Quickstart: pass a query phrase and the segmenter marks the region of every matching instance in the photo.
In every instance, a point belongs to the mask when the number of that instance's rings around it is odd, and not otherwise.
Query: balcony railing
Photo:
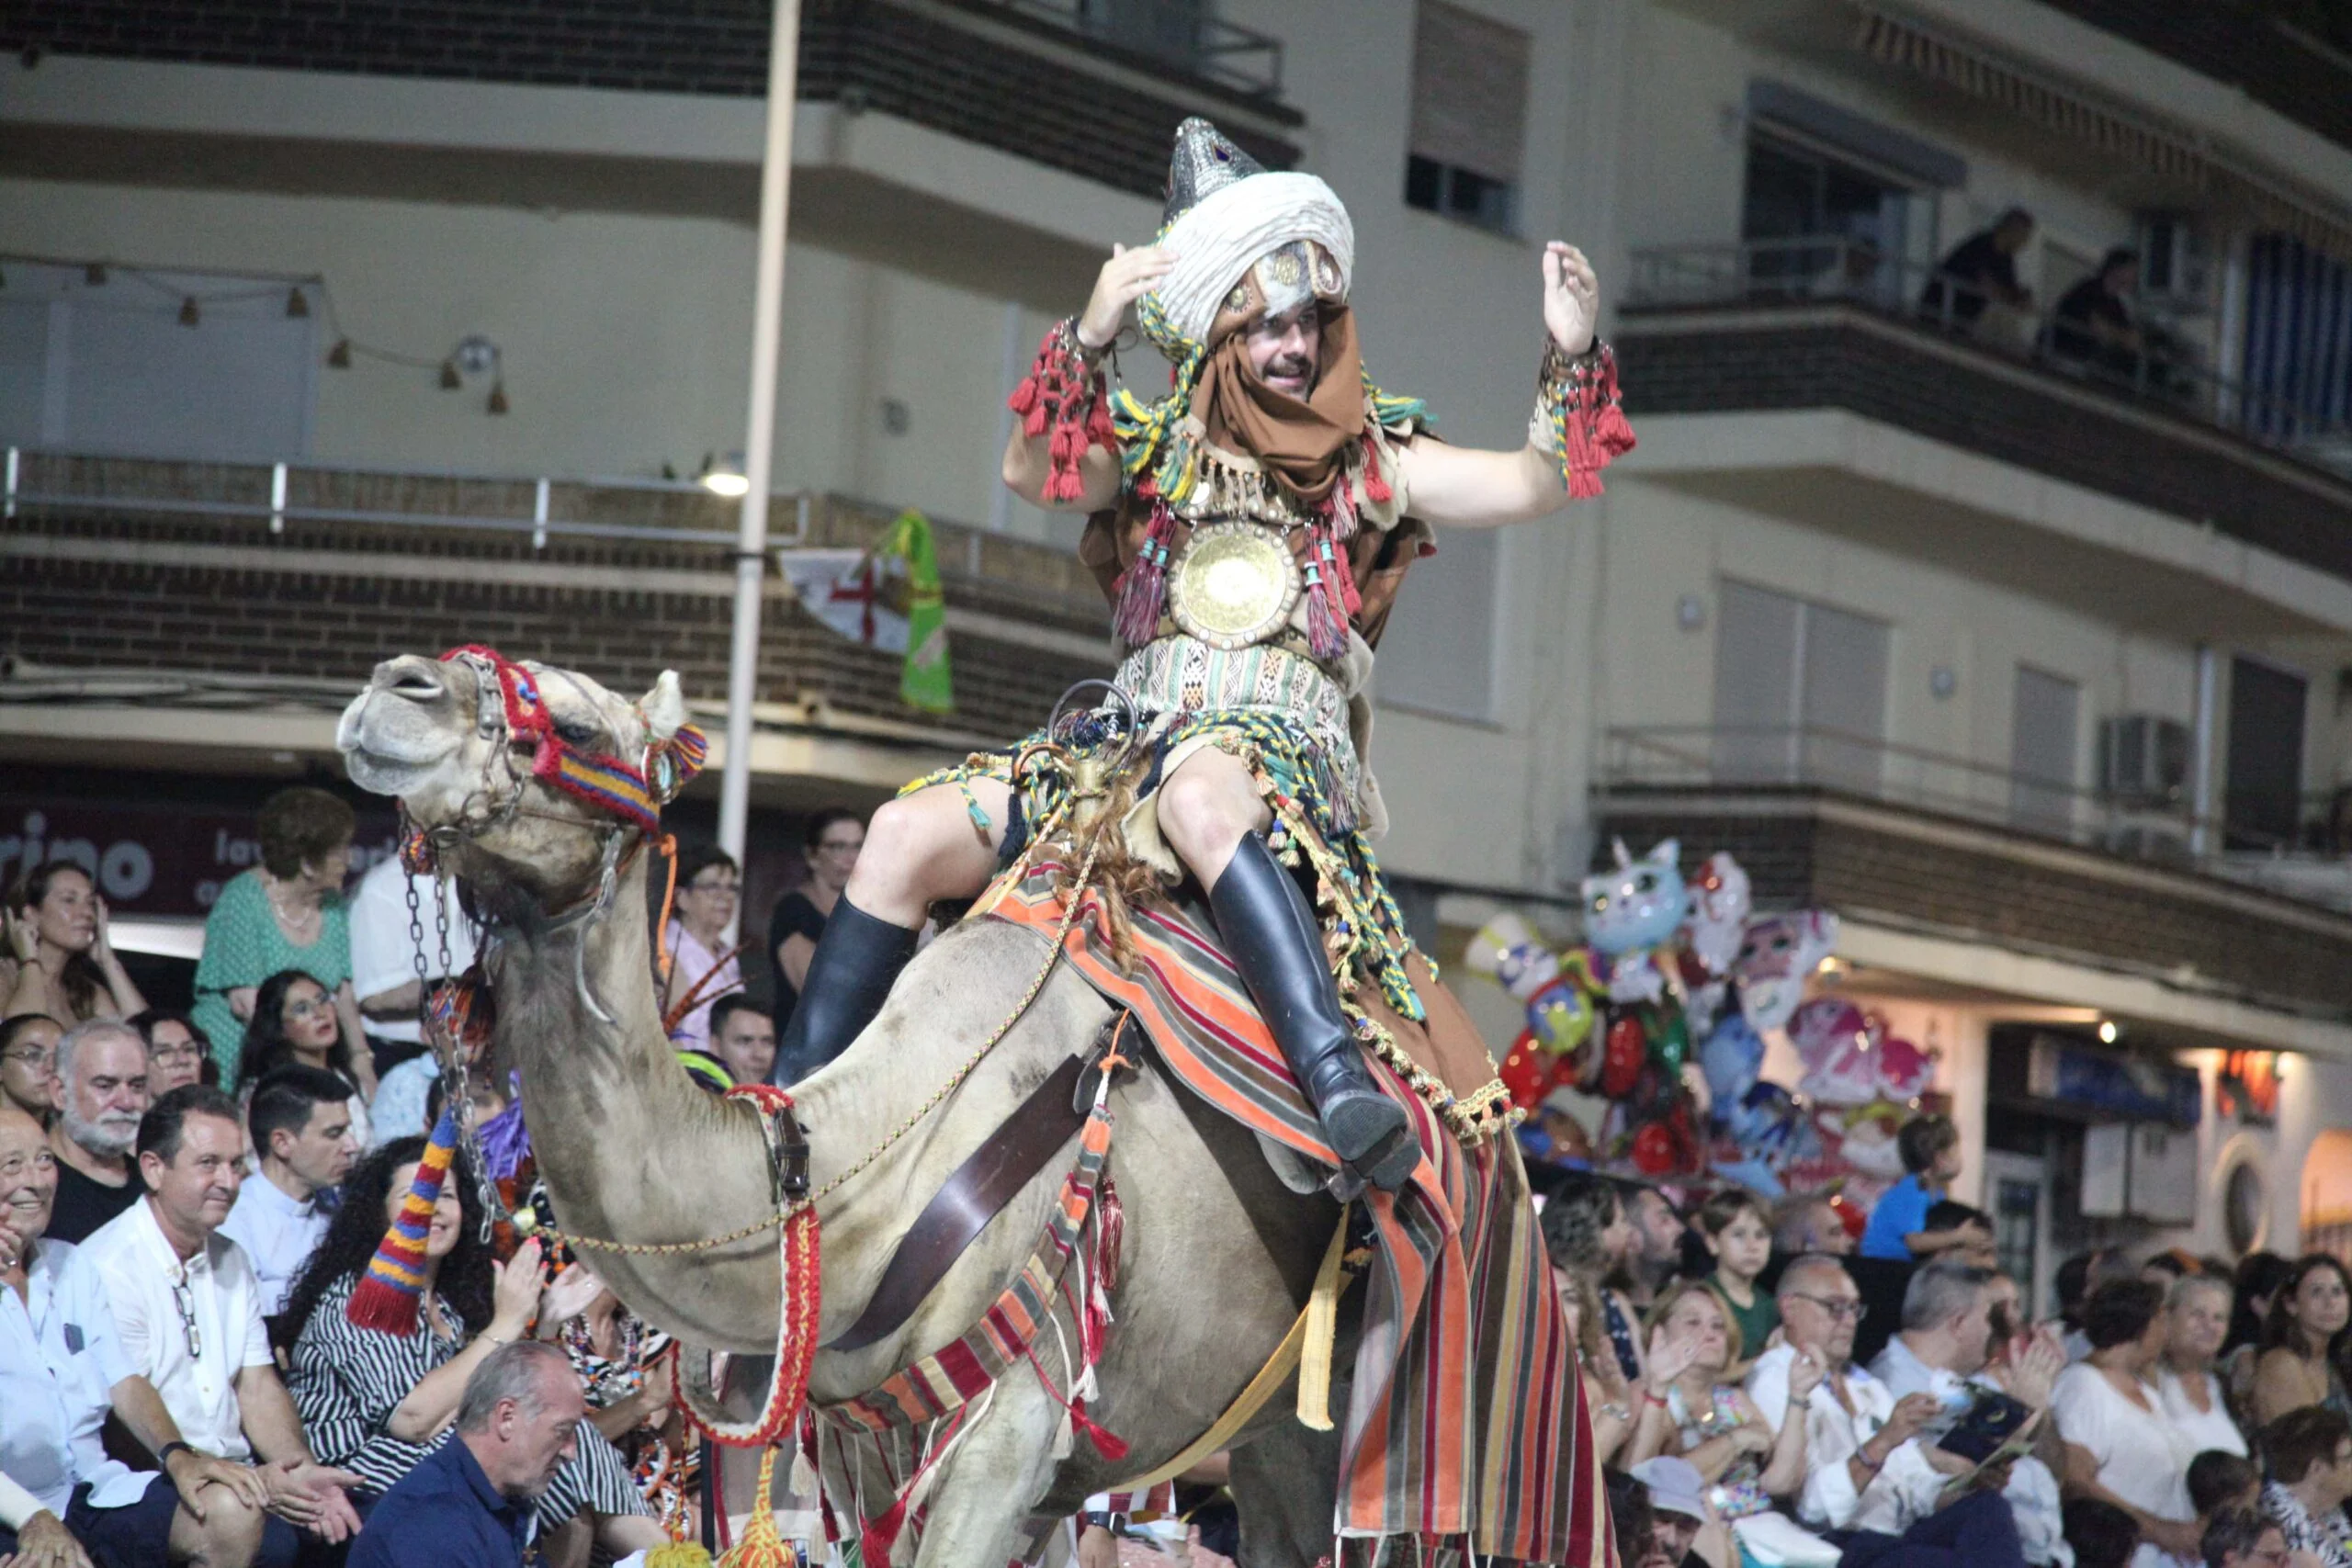
[[[1883,254],[1874,246],[1834,235],[1661,247],[1635,251],[1624,310],[1630,314],[1737,307],[1768,309],[1830,305],[1856,308],[1946,339],[1960,340],[2059,378],[2230,433],[2343,477],[2352,477],[2352,424],[2316,414],[2307,404],[2215,374],[2202,364],[2191,343],[2152,300],[2134,305],[2142,341],[2137,346],[2098,342],[2086,326],[2060,321],[2052,310],[2019,310],[1992,299],[1979,288],[1927,266]]]
[[[2220,876],[2305,902],[2352,912],[2352,813],[2335,793],[2298,796],[2293,810],[2300,828],[2290,838],[2221,814],[2200,820],[2187,807],[2139,801],[1958,756],[1826,727],[1726,726],[1619,727],[1607,731],[1596,791],[1792,790],[1826,791],[1987,825],[2124,857]],[[2264,819],[2276,822],[2281,802],[2265,801]]]

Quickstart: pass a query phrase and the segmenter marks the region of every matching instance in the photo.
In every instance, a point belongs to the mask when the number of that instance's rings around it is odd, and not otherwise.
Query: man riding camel
[[[1381,392],[1363,371],[1348,297],[1355,249],[1348,213],[1319,178],[1266,171],[1203,119],[1180,127],[1159,243],[1114,252],[1082,313],[1055,325],[1012,404],[1025,417],[1004,455],[1004,481],[1035,505],[1090,514],[1080,553],[1110,594],[1125,658],[1113,682],[1119,696],[1082,735],[1123,768],[1124,851],[1172,886],[1189,874],[1205,892],[1219,936],[1345,1167],[1338,1190],[1401,1189],[1420,1158],[1405,1110],[1380,1091],[1361,1054],[1372,1028],[1350,998],[1370,984],[1402,1018],[1422,1020],[1404,925],[1366,841],[1386,827],[1376,786],[1363,763],[1372,649],[1410,562],[1433,549],[1429,525],[1489,528],[1543,516],[1599,490],[1597,471],[1633,441],[1616,405],[1613,358],[1594,335],[1599,285],[1583,254],[1556,241],[1542,252],[1542,366],[1527,445],[1511,452],[1461,449],[1432,437],[1421,402]],[[876,1016],[933,902],[973,897],[1069,797],[1067,777],[1015,766],[1016,754],[982,756],[919,784],[876,813],[857,865],[818,945],[776,1063],[778,1082],[791,1082],[831,1060]],[[1099,366],[1132,305],[1145,333],[1175,367],[1174,389],[1156,402],[1107,395]],[[1303,894],[1291,864],[1312,870],[1316,905]]]

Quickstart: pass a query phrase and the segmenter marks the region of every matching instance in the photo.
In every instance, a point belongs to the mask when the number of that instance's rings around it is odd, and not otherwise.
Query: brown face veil
[[[1210,444],[1256,458],[1284,490],[1310,507],[1324,502],[1341,472],[1343,452],[1364,430],[1363,378],[1351,312],[1337,295],[1338,275],[1326,254],[1310,242],[1294,242],[1268,254],[1237,285],[1212,329],[1210,350],[1193,395],[1191,411]],[[1307,397],[1299,400],[1269,385],[1251,365],[1248,328],[1268,315],[1284,312],[1316,299],[1320,321],[1317,372]]]

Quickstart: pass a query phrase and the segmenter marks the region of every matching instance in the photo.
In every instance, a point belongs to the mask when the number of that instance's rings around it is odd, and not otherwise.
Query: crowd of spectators
[[[426,998],[475,962],[474,929],[455,887],[385,857],[353,882],[355,814],[336,795],[297,787],[270,797],[258,815],[259,863],[224,883],[208,918],[188,1012],[153,1008],[111,946],[107,905],[81,866],[54,862],[20,879],[0,904],[0,1563],[16,1568],[304,1567],[514,1562],[526,1542],[553,1565],[609,1562],[695,1534],[701,1522],[695,1450],[673,1407],[670,1347],[582,1264],[526,1239],[498,1262],[462,1146],[424,1238],[418,1331],[406,1337],[356,1325],[345,1310],[409,1192],[444,1097],[443,1067],[419,1019]],[[859,818],[828,811],[810,822],[808,881],[779,907],[760,973],[781,982],[779,1008],[753,999],[730,931],[741,896],[739,867],[715,847],[680,853],[666,1014],[679,1057],[713,1090],[771,1077],[780,1021],[864,839]],[[478,1126],[506,1111],[513,1088],[474,1069],[466,1076]]]
[[[2352,1432],[2341,1369],[2352,1345],[2352,1281],[2337,1259],[2252,1254],[2234,1266],[2171,1250],[2136,1260],[2111,1247],[2070,1259],[2058,1272],[2059,1315],[2036,1323],[2015,1279],[2000,1269],[1987,1217],[1949,1196],[1962,1172],[1950,1122],[1928,1115],[1906,1124],[1900,1144],[1909,1177],[1859,1226],[1824,1194],[1796,1195],[1770,1209],[1743,1191],[1714,1192],[1680,1215],[1665,1190],[1588,1171],[1570,1171],[1544,1201],[1543,1231],[1577,1344],[1596,1448],[1609,1472],[1619,1552],[1629,1568],[1732,1568],[1843,1563],[1846,1568],[2352,1568]],[[1892,1322],[1867,1335],[1892,1269]]]
[[[471,925],[444,886],[386,860],[345,895],[354,819],[334,795],[297,788],[264,807],[260,864],[226,885],[209,922],[191,1013],[152,1009],[109,945],[106,908],[77,867],[45,866],[8,894],[0,1028],[0,1552],[40,1568],[421,1564],[485,1546],[504,1562],[525,1539],[566,1568],[657,1546],[697,1526],[695,1459],[673,1409],[668,1346],[582,1264],[526,1239],[499,1261],[463,1146],[424,1235],[418,1331],[403,1337],[357,1325],[345,1312],[414,1180],[447,1086],[416,1019],[422,999],[472,962]],[[1624,1562],[1647,1567],[1885,1568],[2352,1568],[2352,1407],[2345,1381],[2352,1280],[2335,1258],[2251,1256],[2233,1269],[2182,1254],[2086,1253],[2057,1270],[2060,1316],[2039,1323],[1997,1258],[1990,1219],[1951,1195],[1964,1170],[1951,1122],[1919,1116],[1896,1139],[1906,1174],[1865,1217],[1826,1192],[1769,1204],[1738,1188],[1691,1195],[1572,1169],[1549,1192],[1542,1226],[1574,1337]],[[856,818],[829,812],[809,823],[809,877],[774,910],[759,963],[729,940],[743,890],[737,863],[715,848],[680,854],[664,1012],[679,1058],[710,1089],[769,1079],[799,978],[863,842]],[[467,1072],[476,1123],[507,1120],[513,1086]]]

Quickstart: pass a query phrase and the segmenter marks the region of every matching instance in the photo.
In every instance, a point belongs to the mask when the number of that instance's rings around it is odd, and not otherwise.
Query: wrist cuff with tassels
[[[1075,317],[1060,321],[1046,333],[1029,375],[1015,388],[1008,401],[1012,410],[1023,417],[1023,431],[1029,438],[1049,434],[1048,472],[1042,495],[1048,503],[1075,501],[1082,494],[1080,462],[1086,451],[1096,445],[1115,452],[1117,440],[1110,419],[1105,382],[1092,357],[1077,338]]]
[[[1613,349],[1598,338],[1586,353],[1571,357],[1547,334],[1535,406],[1529,429],[1531,445],[1557,459],[1569,497],[1581,500],[1601,494],[1600,470],[1635,445],[1635,437],[1622,410]]]

